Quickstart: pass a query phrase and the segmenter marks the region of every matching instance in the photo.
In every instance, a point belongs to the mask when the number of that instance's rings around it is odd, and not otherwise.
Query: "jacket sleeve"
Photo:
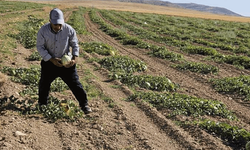
[[[70,39],[69,43],[70,41],[70,45],[72,48],[72,55],[75,56],[79,56],[79,48],[78,39],[76,33],[76,32],[73,28],[71,31],[71,35]]]
[[[45,44],[46,46],[46,41],[43,34],[43,26],[38,32],[37,37],[37,41],[36,46],[37,50],[42,58],[43,58],[44,61],[47,61],[52,58],[52,57],[46,49]]]

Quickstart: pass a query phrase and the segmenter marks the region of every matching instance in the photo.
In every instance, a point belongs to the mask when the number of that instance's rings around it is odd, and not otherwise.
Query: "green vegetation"
[[[113,55],[111,56],[116,55],[117,51],[118,50],[116,50],[112,47],[107,44],[99,42],[92,42],[84,43],[80,42],[80,44],[83,50],[89,53],[93,53],[94,52],[100,55],[106,55],[104,56]]]
[[[216,55],[217,53],[217,51],[216,50],[212,48],[208,48],[201,46],[185,46],[187,47],[183,47],[180,49],[186,52],[191,54],[195,54],[210,55]]]
[[[45,6],[53,6],[51,5],[45,4],[33,3],[27,2],[7,1],[3,1],[1,0],[0,3],[1,7],[0,9],[0,13],[16,12],[21,11],[33,9],[37,9],[41,8]]]
[[[17,98],[12,95],[12,96],[0,99],[0,105],[1,103],[0,111],[10,108],[16,110],[22,114],[30,115],[41,114],[46,118],[51,121],[54,122],[60,119],[66,119],[66,121],[72,121],[72,122],[83,116],[83,113],[79,108],[73,101],[69,100],[60,101],[57,98],[51,97],[48,99],[48,105],[38,106],[40,105],[35,105],[37,100],[33,99],[25,100],[21,100]]]
[[[132,101],[137,98],[138,98],[151,104],[155,107],[159,109],[167,109],[171,110],[170,116],[182,115],[191,116],[201,116],[205,115],[214,116],[218,116],[232,120],[236,119],[236,117],[233,113],[228,110],[224,104],[218,101],[199,98],[182,94],[176,93],[173,94],[169,93],[164,93],[144,92],[138,92],[128,98],[128,100]]]
[[[42,107],[37,106],[38,109],[34,111],[32,111],[32,110],[27,113],[32,114],[41,114],[46,118],[52,121],[55,121],[59,119],[66,119],[70,121],[74,121],[78,118],[82,118],[83,117],[83,113],[80,109],[73,101],[69,100],[67,100],[61,101],[56,98],[52,97],[50,97],[46,106],[45,105],[41,106]],[[61,105],[64,104],[66,105]]]
[[[203,121],[198,121],[194,124],[197,124],[201,129],[205,129],[208,132],[216,135],[225,141],[227,141],[231,144],[234,144],[240,147],[244,147],[247,142],[250,141],[250,132],[242,128],[240,128],[236,126],[232,126],[226,123],[221,122],[217,122],[208,120],[201,120]]]
[[[26,19],[29,15],[31,11],[33,15],[34,14],[40,11],[45,6],[53,6],[53,5],[24,2],[4,1],[0,1],[0,3],[1,9],[0,7],[1,21],[2,27],[4,27],[5,28],[1,30],[0,39],[0,53],[4,56],[8,56],[13,57],[15,54],[10,50],[18,48],[17,47],[16,36],[21,29],[19,28],[27,28],[25,27],[24,27],[22,22],[25,17]],[[30,33],[32,31],[26,31],[26,35]],[[2,60],[6,59],[6,57],[3,57]],[[29,36],[33,37],[33,34]],[[12,36],[13,37],[15,38],[13,40]]]
[[[166,59],[166,63],[171,63],[173,68],[180,70],[188,70],[192,72],[206,74],[216,76],[219,72],[219,68],[215,66],[204,63],[200,63],[201,59],[207,59],[206,61],[215,61],[215,63],[225,63],[233,65],[242,69],[249,69],[250,43],[250,23],[229,22],[225,21],[206,19],[189,18],[145,13],[125,12],[110,10],[88,9],[81,7],[74,9],[67,23],[73,26],[79,35],[84,35],[89,34],[84,23],[84,15],[89,15],[92,21],[97,24],[101,30],[125,46],[146,52],[151,57],[155,57],[161,59]],[[102,56],[96,58],[92,58],[92,61],[96,61],[112,73],[111,78],[120,80],[122,83],[134,88],[135,94],[129,97],[128,100],[140,99],[161,110],[168,113],[168,119],[179,119],[173,116],[184,115],[189,118],[195,120],[206,117],[232,121],[237,121],[237,117],[222,102],[181,94],[176,92],[184,92],[181,87],[164,76],[145,75],[147,70],[147,64],[142,61],[133,59],[127,56],[120,56],[117,50],[105,43],[94,41],[92,42],[80,43],[81,48],[88,53],[95,53]],[[1,67],[1,71],[11,77],[12,81],[22,84],[26,86],[24,90],[20,92],[20,97],[30,97],[22,101],[13,96],[0,99],[0,112],[7,108],[13,108],[19,111],[23,114],[41,114],[46,118],[53,121],[60,119],[69,119],[71,122],[83,115],[77,106],[70,100],[60,100],[54,97],[49,97],[49,105],[40,107],[36,106],[38,90],[38,83],[40,75],[40,70],[38,67],[22,68]],[[38,11],[45,5],[32,3],[0,1],[0,13],[7,13],[3,18],[5,21],[7,17],[19,18],[18,15],[23,18],[17,21],[3,23],[9,27],[0,34],[0,53],[8,55],[13,55],[11,49],[17,48],[17,42],[21,43],[25,48],[31,49],[35,47],[37,30],[42,26],[45,20],[35,17],[32,13],[19,12],[23,10]],[[202,120],[204,121],[192,121],[193,124],[208,132],[219,137],[230,144],[235,144],[243,147],[246,142],[250,140],[250,133],[244,129],[224,123]],[[221,79],[211,79],[209,83],[213,86],[215,90],[222,93],[231,94],[238,98],[245,99],[247,102],[250,98],[249,91],[250,76],[241,76],[237,77],[229,77]],[[116,104],[112,99],[103,95],[103,93],[97,90],[91,83],[93,76],[89,70],[85,70],[82,80],[83,85],[88,94],[89,98],[102,98],[112,109]],[[51,91],[56,92],[62,92],[68,89],[67,85],[59,78],[52,82]],[[27,59],[31,61],[39,61],[41,59],[37,51],[34,51]],[[201,57],[195,62],[190,62],[185,59],[184,55],[198,55]],[[28,16],[28,20],[22,20]],[[138,92],[138,90],[146,92]]]
[[[172,83],[169,79],[165,77],[145,75],[141,75],[123,74],[119,75],[114,73],[113,78],[118,79],[123,83],[128,85],[131,86],[139,86],[139,87],[151,90],[158,91],[176,91],[179,86],[176,84]]]
[[[83,14],[86,13],[87,10],[85,8],[81,7],[79,7],[78,10],[74,11],[73,12],[68,21],[66,22],[69,24],[76,30],[77,34],[86,34],[88,33],[85,27],[84,21]]]
[[[184,63],[173,65],[172,66],[172,67],[182,70],[188,70],[192,72],[194,72],[206,74],[211,73],[215,74],[219,72],[219,68],[215,66],[211,65],[208,65],[203,63],[187,62],[182,62]]]
[[[242,75],[238,77],[228,77],[220,79],[211,79],[210,81],[215,89],[215,90],[219,92],[223,92],[229,94],[237,94],[243,96],[248,102],[250,99],[250,76],[246,75]]]
[[[223,54],[223,51],[229,51],[233,53],[241,54],[245,55],[249,55],[250,39],[247,35],[249,31],[249,23],[230,22],[224,21],[200,19],[196,18],[175,17],[164,15],[127,12],[110,11],[104,10],[100,10],[102,17],[117,25],[115,28],[118,33],[119,33],[117,26],[120,26],[121,31],[127,30],[134,39],[138,38],[136,44],[145,46],[144,48],[150,49],[151,44],[147,44],[139,40],[151,40],[158,43],[162,44],[163,43],[171,47],[177,51],[180,50],[193,54],[208,55],[216,58],[222,55],[226,58],[230,58],[230,60],[226,59],[221,62],[228,63],[233,63],[237,65],[239,64],[247,69],[247,58],[244,58],[244,56],[237,56],[237,60],[233,61],[232,55],[226,56],[228,55]],[[95,22],[102,25],[100,26],[107,27],[110,31],[114,28],[110,27],[111,25],[103,23],[100,18],[98,19],[95,18],[94,23],[97,19],[99,21]],[[161,51],[154,51],[156,57],[165,58],[166,54],[165,50]],[[120,38],[121,34],[117,34]],[[243,62],[239,62],[240,58]],[[168,59],[170,58],[166,57]]]
[[[31,68],[17,68],[5,67],[0,71],[10,76],[12,81],[15,82],[23,84],[27,86],[21,93],[23,95],[37,95],[38,93],[38,84],[40,77],[40,68],[35,67]],[[51,87],[51,91],[53,91],[60,92],[65,90],[69,88],[68,87],[60,78],[57,78],[56,80],[52,82]]]
[[[126,56],[110,56],[112,57],[108,57],[104,58],[98,62],[102,65],[102,66],[113,72],[130,73],[144,71],[148,68],[147,67],[145,63],[139,60],[135,60],[130,58]]]
[[[34,51],[28,58],[29,61],[40,61],[42,59],[39,53],[37,52],[39,51]]]
[[[33,16],[33,15],[29,15],[31,16],[28,16],[28,21],[24,21],[19,29],[21,31],[16,35],[10,35],[16,38],[25,48],[32,48],[36,46],[36,41],[37,33],[40,28],[44,23],[43,24],[44,20],[43,19],[39,19]]]
[[[234,55],[214,55],[216,56],[211,56],[210,58],[215,61],[221,63],[225,63],[233,65],[243,69],[249,69],[250,67],[250,58],[248,56]]]
[[[183,56],[180,54],[176,54],[178,53],[171,52],[164,47],[160,47],[155,45],[150,44],[137,37],[127,34],[126,32],[112,26],[108,24],[97,15],[95,10],[91,10],[89,13],[91,20],[101,26],[100,29],[110,36],[115,38],[118,40],[120,40],[123,45],[132,45],[137,47],[140,48],[152,50],[153,51],[148,53],[150,54],[154,54],[156,56],[161,55],[158,57],[165,59],[173,60],[174,61],[182,59]],[[117,22],[114,20],[112,20],[113,23]]]

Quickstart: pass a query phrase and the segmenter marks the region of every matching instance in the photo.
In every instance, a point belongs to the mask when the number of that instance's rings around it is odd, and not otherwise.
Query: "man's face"
[[[56,32],[59,32],[57,31],[61,30],[62,26],[62,24],[54,24],[51,22],[50,21],[52,29]]]

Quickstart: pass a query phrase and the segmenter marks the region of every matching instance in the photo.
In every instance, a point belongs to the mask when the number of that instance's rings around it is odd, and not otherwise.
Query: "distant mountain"
[[[216,14],[228,15],[233,16],[242,16],[229,10],[225,8],[217,7],[213,7],[199,4],[191,3],[174,3],[174,4],[187,9],[190,9],[199,11],[208,12]]]
[[[209,13],[225,15],[236,16],[242,16],[229,10],[225,8],[219,7],[214,7],[203,5],[192,3],[172,3],[167,1],[155,0],[118,0],[116,1],[124,2],[128,2],[139,3],[148,4],[164,6],[173,7],[189,9],[194,10],[205,12],[209,12]]]
[[[175,7],[181,7],[173,3],[167,1],[155,0],[118,0],[116,1],[125,2],[140,3],[147,4],[158,5],[162,6]]]

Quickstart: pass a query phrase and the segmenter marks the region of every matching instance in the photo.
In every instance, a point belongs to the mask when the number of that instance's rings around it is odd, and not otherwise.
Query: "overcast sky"
[[[250,0],[164,0],[162,1],[166,1],[174,3],[194,3],[206,5],[210,6],[221,7],[228,9],[240,15],[250,17]]]

